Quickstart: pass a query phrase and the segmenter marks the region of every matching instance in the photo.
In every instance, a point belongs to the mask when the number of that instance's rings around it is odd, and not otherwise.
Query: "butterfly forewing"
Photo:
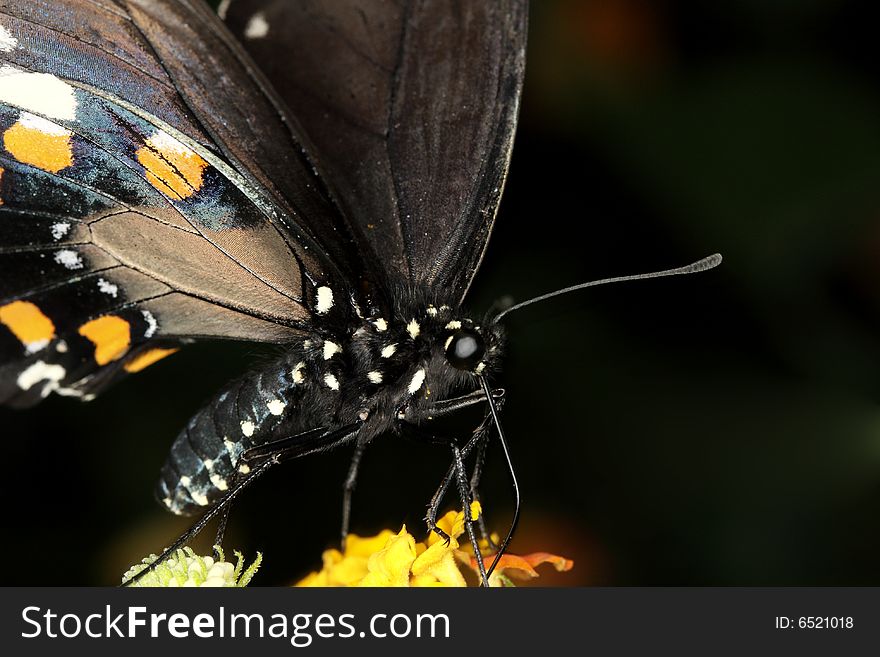
[[[359,282],[359,256],[330,258],[350,249],[344,236],[325,250],[301,218],[345,230],[342,221],[323,191],[294,135],[247,60],[203,2],[68,1],[0,3],[0,137],[0,382],[0,402],[28,405],[53,392],[87,396],[96,392],[121,372],[134,372],[172,352],[176,344],[194,337],[233,338],[286,343],[310,322],[316,287],[325,281],[344,291],[343,281]]]

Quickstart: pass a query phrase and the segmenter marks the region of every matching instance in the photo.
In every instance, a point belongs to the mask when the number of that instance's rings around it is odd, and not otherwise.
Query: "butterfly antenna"
[[[686,266],[656,272],[608,278],[592,281],[568,287],[548,293],[539,296],[516,304],[499,313],[492,321],[495,323],[501,320],[505,315],[535,303],[568,293],[590,287],[629,281],[659,278],[678,275],[692,274],[706,271],[717,267],[722,261],[722,256],[717,253]]]
[[[495,553],[492,563],[486,572],[486,578],[487,582],[505,552],[517,526],[519,520],[521,505],[521,499],[520,490],[505,436],[499,419],[495,402],[493,398],[491,389],[485,377],[480,375],[479,379],[487,398],[492,418],[498,432],[498,436],[500,441],[511,478],[511,482],[514,494],[514,512],[510,527],[507,534]]]

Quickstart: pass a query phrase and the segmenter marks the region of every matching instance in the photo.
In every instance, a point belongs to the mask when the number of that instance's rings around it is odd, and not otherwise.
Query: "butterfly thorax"
[[[248,449],[319,428],[330,430],[359,423],[357,441],[364,443],[395,429],[402,422],[417,423],[428,419],[434,403],[478,389],[478,376],[497,369],[503,341],[500,327],[491,323],[482,327],[449,305],[428,303],[415,297],[400,304],[397,311],[384,317],[375,312],[364,318],[359,308],[344,322],[324,322],[320,331],[310,332],[288,347],[282,357],[230,384],[192,418],[175,441],[156,492],[166,508],[176,513],[191,513],[212,505],[228,489],[232,480],[248,468],[240,456]],[[481,342],[480,356],[463,369],[449,352],[451,344],[463,335],[475,335]]]

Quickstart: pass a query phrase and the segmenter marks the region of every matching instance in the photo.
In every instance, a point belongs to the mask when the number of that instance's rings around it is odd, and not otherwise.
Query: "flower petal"
[[[534,578],[540,576],[534,568],[544,563],[551,563],[557,571],[568,571],[574,566],[573,561],[560,556],[544,552],[537,552],[526,555],[504,554],[500,559],[494,572],[522,579]],[[485,557],[485,565],[488,570],[494,562],[493,556]],[[470,564],[472,569],[477,570],[476,558],[471,557]]]

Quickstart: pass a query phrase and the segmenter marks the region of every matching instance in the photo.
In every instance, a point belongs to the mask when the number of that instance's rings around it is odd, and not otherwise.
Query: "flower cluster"
[[[245,570],[243,557],[240,552],[234,552],[237,560],[236,565],[226,561],[222,549],[218,546],[214,547],[219,558],[215,560],[212,556],[197,556],[189,546],[179,550],[130,586],[137,587],[243,587],[248,585],[261,564],[262,556],[259,552],[254,562]],[[157,555],[153,554],[143,559],[141,563],[133,566],[123,575],[123,583],[145,569],[157,559]]]
[[[340,586],[387,587],[465,587],[469,581],[480,583],[474,576],[479,571],[470,545],[460,546],[458,539],[465,531],[464,512],[449,512],[436,523],[450,538],[448,543],[432,532],[424,542],[417,542],[404,526],[397,534],[388,529],[372,537],[360,537],[349,534],[343,551],[328,549],[323,554],[323,568],[310,574],[300,581],[297,586],[329,587]],[[539,576],[535,567],[542,563],[552,563],[559,571],[570,570],[574,562],[548,553],[536,553],[522,556],[504,554],[490,577],[490,586],[512,586],[512,578],[525,579]],[[474,502],[471,509],[472,518],[476,519],[481,511],[479,503]],[[488,551],[488,541],[483,540],[481,546],[482,551]],[[490,557],[486,564],[487,569],[492,565]]]

